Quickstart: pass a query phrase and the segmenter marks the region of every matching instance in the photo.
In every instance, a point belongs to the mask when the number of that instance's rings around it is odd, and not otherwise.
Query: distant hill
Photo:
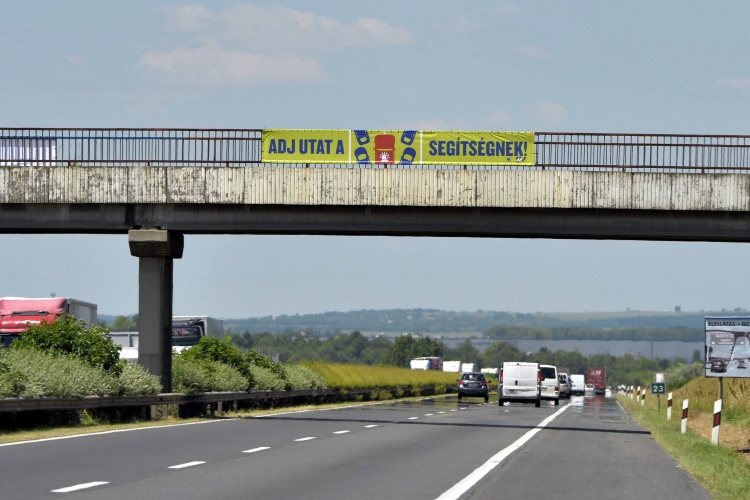
[[[418,332],[430,334],[439,334],[447,332],[482,333],[497,326],[516,326],[532,328],[560,328],[598,330],[648,328],[676,328],[703,329],[703,319],[705,315],[747,315],[748,311],[696,312],[660,312],[638,311],[586,313],[535,313],[531,314],[489,311],[463,312],[428,309],[391,309],[387,310],[366,310],[299,315],[287,315],[240,319],[225,319],[224,324],[235,332],[289,332],[306,330],[325,335],[338,331],[349,331],[354,330],[389,333]]]

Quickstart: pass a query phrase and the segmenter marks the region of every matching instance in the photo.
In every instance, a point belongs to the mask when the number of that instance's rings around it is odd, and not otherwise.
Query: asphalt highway
[[[359,405],[336,409],[293,412],[264,417],[219,420],[206,423],[151,428],[0,446],[0,496],[3,500],[57,498],[94,499],[258,499],[281,498],[318,499],[495,499],[499,498],[612,499],[670,498],[710,500],[710,496],[655,443],[648,432],[630,419],[613,399],[580,397],[556,407],[550,404],[504,406],[443,399]]]

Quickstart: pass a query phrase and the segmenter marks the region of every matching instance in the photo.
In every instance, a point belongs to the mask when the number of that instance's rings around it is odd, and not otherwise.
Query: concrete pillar
[[[171,329],[173,286],[173,259],[182,257],[184,242],[183,235],[165,230],[148,229],[129,231],[129,243],[131,255],[139,258],[139,353],[138,362],[150,373],[161,378],[163,392],[172,392],[171,363]]]

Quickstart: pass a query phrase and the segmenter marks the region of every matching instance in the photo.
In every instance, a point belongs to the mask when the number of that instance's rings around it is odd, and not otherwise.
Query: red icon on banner
[[[395,136],[388,134],[375,135],[375,163],[382,164],[391,164],[395,163],[395,158],[396,154],[395,147]]]

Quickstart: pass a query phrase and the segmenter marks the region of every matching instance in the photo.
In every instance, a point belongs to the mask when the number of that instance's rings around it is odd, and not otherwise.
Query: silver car
[[[565,398],[569,398],[571,394],[571,384],[567,373],[558,373],[559,387],[559,393],[560,397]]]

